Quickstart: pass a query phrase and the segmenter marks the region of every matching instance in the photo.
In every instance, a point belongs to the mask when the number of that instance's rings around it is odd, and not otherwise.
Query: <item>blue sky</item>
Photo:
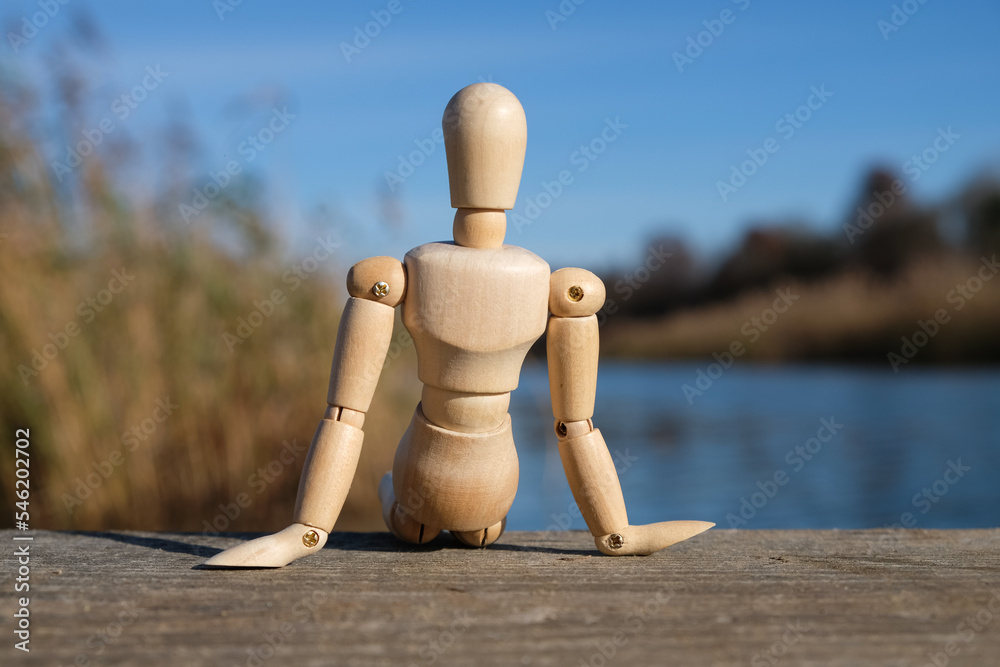
[[[40,75],[44,54],[65,35],[73,13],[86,10],[109,45],[107,55],[85,63],[97,83],[92,122],[102,118],[114,97],[140,83],[146,67],[159,65],[169,76],[118,126],[140,142],[180,109],[201,140],[204,179],[234,158],[266,179],[275,212],[291,237],[304,244],[317,230],[308,223],[309,212],[326,205],[343,219],[347,259],[376,254],[401,255],[415,244],[450,237],[451,218],[444,153],[439,144],[391,195],[403,221],[394,226],[384,223],[385,172],[433,135],[449,97],[467,84],[487,79],[511,88],[525,107],[530,132],[517,213],[565,168],[574,180],[528,227],[508,229],[508,242],[527,247],[557,266],[578,265],[597,269],[636,262],[652,234],[678,235],[706,255],[719,254],[738,242],[748,225],[764,220],[803,220],[832,231],[848,212],[865,169],[878,163],[901,171],[907,159],[931,147],[941,127],[960,136],[910,186],[915,198],[931,201],[947,195],[975,174],[1000,168],[1000,4],[993,2],[765,2],[751,0],[673,3],[588,0],[556,24],[560,2],[471,3],[400,0],[398,14],[387,13],[391,1],[333,3],[267,3],[245,0],[221,16],[212,0],[148,2],[71,0],[15,53],[7,36],[0,61],[26,79]],[[249,165],[236,149],[242,139],[264,127],[276,103],[296,116]],[[771,137],[779,148],[724,202],[717,184]],[[808,101],[813,86],[832,92],[789,137],[775,123]],[[4,3],[4,36],[41,9],[37,0]],[[372,11],[392,19],[348,61],[341,49],[373,20]],[[601,154],[581,162],[579,148],[598,138],[609,119],[625,126]],[[674,57],[702,34],[702,50],[679,70]],[[892,22],[894,10],[899,27],[885,37],[878,21]],[[144,178],[154,184],[158,165],[150,160]]]

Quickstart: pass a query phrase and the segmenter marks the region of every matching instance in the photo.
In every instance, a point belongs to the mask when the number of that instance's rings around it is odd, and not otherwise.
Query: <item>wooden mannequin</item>
[[[599,430],[592,424],[598,363],[598,311],[605,302],[605,287],[593,273],[575,267],[552,272],[545,261],[523,248],[503,244],[507,211],[514,207],[527,143],[524,111],[514,95],[499,85],[481,82],[460,90],[446,107],[443,123],[452,205],[456,210],[453,228],[454,243],[429,243],[409,251],[402,262],[385,256],[363,260],[350,270],[347,280],[350,297],[339,326],[326,409],[305,461],[292,525],[278,533],[243,543],[209,559],[205,565],[223,567],[280,567],[323,547],[344,503],[360,455],[363,423],[391,340],[395,306],[402,305],[402,321],[414,340],[423,392],[410,425],[398,446],[392,470],[380,482],[379,495],[387,528],[399,538],[412,543],[426,543],[446,529],[467,546],[486,547],[500,537],[517,488],[518,464],[507,408],[526,353],[547,328],[547,350],[552,403],[560,454],[573,495],[600,551],[609,555],[647,555],[702,532],[715,524],[698,521],[679,521],[630,526],[615,466]]]

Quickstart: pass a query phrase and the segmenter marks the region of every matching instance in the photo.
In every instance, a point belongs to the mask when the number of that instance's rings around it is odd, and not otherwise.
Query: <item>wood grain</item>
[[[420,405],[424,414],[431,423],[448,430],[473,433],[491,431],[502,425],[507,419],[510,400],[510,393],[489,394],[466,392],[454,392],[427,385],[423,385]]]
[[[594,429],[583,435],[572,438],[560,438],[558,446],[566,477],[578,507],[588,527],[595,537],[622,531],[629,525],[623,494],[615,466],[604,439],[599,429]]]
[[[392,307],[396,306],[405,298],[406,280],[404,266],[400,260],[385,256],[379,256],[363,260],[352,266],[347,275],[346,282],[348,292],[352,297],[370,300]],[[378,283],[385,283],[384,294],[376,287]]]
[[[362,430],[343,421],[333,421],[324,418],[318,425],[304,463],[294,511],[294,522],[320,528],[328,533],[333,528],[345,501],[353,479],[361,452],[364,435]]]
[[[584,317],[595,314],[603,307],[606,297],[606,290],[602,281],[590,271],[579,268],[563,268],[552,273],[550,279],[549,311],[557,317]]]
[[[467,86],[454,95],[446,107],[442,120],[452,208],[513,210],[520,182],[526,148],[527,132],[525,113],[518,99],[507,89],[497,84],[484,82]]]
[[[350,296],[345,307],[338,330],[331,369],[327,404],[366,413],[369,407],[382,371],[393,330],[394,309],[381,303]]]
[[[547,328],[546,348],[550,390],[553,413],[556,420],[561,422],[582,421],[590,419],[594,413],[599,361],[599,325],[595,314],[587,317],[550,317]]]
[[[393,465],[393,486],[396,502],[418,522],[448,530],[473,531],[493,526],[505,517],[514,499],[518,486],[519,465],[508,415],[500,427],[488,432],[466,433],[445,430],[428,422],[419,406],[397,449]]]
[[[763,653],[791,639],[777,665],[923,665],[962,634],[955,629],[969,617],[992,615],[968,643],[959,638],[950,665],[996,665],[1000,659],[1000,530],[924,531],[736,531],[715,529],[649,557],[610,558],[598,555],[588,532],[507,533],[485,550],[462,548],[446,534],[427,547],[405,545],[386,534],[333,534],[323,551],[279,570],[231,571],[194,570],[205,558],[250,536],[209,537],[197,534],[35,532],[31,548],[31,654],[14,651],[9,633],[1,662],[8,665],[71,665],[80,654],[88,665],[247,665],[252,651],[274,652],[264,665],[465,665],[474,654],[474,665],[598,665],[601,648],[615,653],[608,665],[769,665]],[[5,618],[13,611],[15,569],[8,554],[0,578],[0,601]],[[6,554],[13,553],[12,531],[2,531]]]
[[[506,231],[506,216],[504,210],[458,208],[456,212],[453,224],[453,237],[456,244],[466,247],[475,248],[497,248],[502,247]]]
[[[425,384],[457,392],[498,394],[511,391],[517,387],[522,362],[528,350],[546,329],[550,269],[546,262],[528,250],[515,246],[490,249],[467,248],[449,243],[427,243],[411,250],[404,257],[407,275],[407,297],[402,306],[402,321],[413,339],[417,354],[419,379]]]

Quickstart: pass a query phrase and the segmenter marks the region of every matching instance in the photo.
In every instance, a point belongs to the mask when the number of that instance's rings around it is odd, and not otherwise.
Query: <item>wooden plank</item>
[[[405,545],[384,534],[334,533],[323,552],[279,570],[217,571],[193,569],[207,557],[250,535],[211,537],[195,534],[34,532],[30,546],[31,654],[14,650],[11,631],[4,632],[3,665],[235,665],[562,665],[869,664],[898,665],[951,664],[1000,664],[1000,530],[912,531],[737,531],[716,529],[649,557],[601,557],[586,532],[508,533],[486,551],[461,547],[446,534],[425,548]],[[0,592],[5,627],[11,628],[16,573],[14,531],[1,531],[5,555]]]

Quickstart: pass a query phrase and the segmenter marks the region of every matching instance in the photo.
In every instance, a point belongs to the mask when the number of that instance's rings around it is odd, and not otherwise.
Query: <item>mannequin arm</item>
[[[214,567],[279,567],[322,548],[341,511],[357,466],[363,441],[362,427],[376,387],[390,342],[394,318],[394,307],[401,302],[405,292],[405,274],[400,261],[386,257],[377,257],[355,264],[348,276],[349,298],[339,325],[327,398],[328,408],[315,433],[303,467],[292,525],[278,533],[238,545],[211,558],[204,564]]]
[[[640,526],[629,525],[624,499],[615,467],[600,431],[593,427],[592,419],[595,401],[599,345],[597,310],[604,304],[605,292],[603,284],[593,273],[580,269],[562,269],[552,274],[549,307],[551,315],[547,331],[547,352],[551,395],[561,458],[567,478],[575,499],[599,550],[608,555],[647,555],[702,532],[715,524],[698,521],[672,521]]]

